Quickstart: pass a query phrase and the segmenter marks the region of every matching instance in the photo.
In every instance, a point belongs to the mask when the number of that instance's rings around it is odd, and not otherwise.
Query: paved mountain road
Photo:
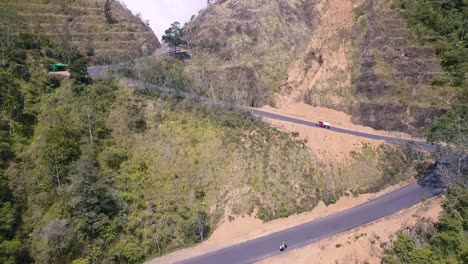
[[[366,224],[415,205],[421,202],[421,200],[439,195],[444,191],[435,182],[430,181],[425,183],[423,182],[414,183],[358,206],[317,220],[284,230],[240,244],[235,245],[183,261],[178,262],[182,264],[218,264],[251,263],[277,254],[281,254],[279,247],[282,241],[286,241],[289,250],[302,247],[306,245],[334,235]]]
[[[371,201],[336,214],[332,215],[246,242],[228,247],[203,255],[182,261],[181,264],[210,264],[251,263],[280,253],[279,246],[283,240],[288,244],[288,250],[301,247],[331,236],[366,224],[420,203],[422,198],[434,197],[443,193],[443,186],[434,172],[421,180]],[[254,109],[237,106],[184,92],[163,88],[133,80],[122,80],[128,83],[141,88],[192,99],[198,101],[234,108],[243,111],[248,111],[257,116],[314,127],[317,123]],[[399,145],[409,145],[427,151],[434,152],[436,147],[427,143],[394,137],[377,135],[333,127],[329,133],[343,133],[365,138],[380,140]],[[89,75],[97,77],[101,75],[107,69],[106,65],[88,68]]]
[[[122,79],[132,85],[140,87],[145,87],[145,89],[150,89],[161,93],[170,94],[192,99],[203,102],[234,108],[245,111],[249,111],[256,116],[293,123],[308,126],[315,127],[316,123],[304,120],[281,115],[260,110],[260,109],[249,108],[241,106],[237,106],[221,101],[215,100],[181,91],[176,91],[172,89],[158,87],[154,85],[135,80],[127,79]],[[387,136],[378,135],[345,129],[332,126],[331,131],[338,133],[342,133],[375,140],[382,140],[388,143],[399,145],[410,145],[415,148],[432,152],[436,151],[436,146],[424,142]],[[91,77],[95,77],[102,76],[104,72],[108,69],[108,66],[96,66],[88,68],[88,72]],[[117,66],[125,65],[125,63],[121,63],[113,66]]]
[[[347,134],[370,139],[378,140],[382,140],[388,143],[399,145],[409,145],[415,148],[432,152],[436,151],[436,146],[431,144],[419,141],[412,140],[399,138],[395,137],[385,136],[361,132],[345,129],[331,126],[330,132],[334,132]],[[281,115],[276,114],[264,111],[257,109],[249,109],[252,113],[258,116],[271,119],[293,123],[307,126],[316,127],[316,123],[304,120]],[[322,127],[317,129],[323,129]]]

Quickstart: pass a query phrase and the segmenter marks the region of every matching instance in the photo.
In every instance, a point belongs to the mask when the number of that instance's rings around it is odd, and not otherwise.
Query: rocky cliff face
[[[77,47],[82,52],[91,57],[93,63],[108,63],[116,61],[120,61],[151,54],[160,44],[157,38],[150,28],[138,17],[134,15],[118,1],[111,1],[110,10],[115,23],[109,23],[104,12],[105,0],[33,0],[29,1],[21,0],[8,0],[0,2],[0,9],[8,9],[15,12],[19,17],[24,26],[23,30],[28,32],[37,31],[52,37],[59,45],[68,46],[63,48]]]
[[[253,99],[239,101],[253,105],[261,105],[265,103],[285,105],[292,102],[304,101],[312,105],[328,107],[348,112],[354,116],[356,122],[379,129],[403,131],[418,134],[449,107],[453,92],[450,88],[438,84],[438,80],[448,77],[442,69],[434,47],[411,29],[390,0],[349,0],[257,1],[227,0],[218,2],[201,13],[187,28],[188,39],[201,51],[192,66],[192,72],[199,72],[200,66],[207,72],[210,65],[217,65],[211,74],[197,74],[201,78],[210,79],[210,87],[222,87],[230,92],[255,90]],[[213,84],[211,76],[235,69],[248,69],[248,74],[231,74],[232,83]],[[274,76],[277,82],[265,82],[267,76]],[[281,67],[272,67],[273,62],[280,62]],[[212,45],[216,39],[222,40]]]

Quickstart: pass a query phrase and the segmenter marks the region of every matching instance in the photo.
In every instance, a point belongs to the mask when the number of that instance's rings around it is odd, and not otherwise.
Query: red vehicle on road
[[[323,121],[319,121],[319,122],[315,124],[317,125],[315,126],[329,129],[331,128],[331,124]]]

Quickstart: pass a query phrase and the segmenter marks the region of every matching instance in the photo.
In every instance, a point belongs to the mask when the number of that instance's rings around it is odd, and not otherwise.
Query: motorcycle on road
[[[287,247],[287,244],[285,242],[281,242],[283,243],[280,245],[280,251],[284,251]]]

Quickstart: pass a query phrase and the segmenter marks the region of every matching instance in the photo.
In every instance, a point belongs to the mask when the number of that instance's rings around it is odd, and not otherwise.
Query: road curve
[[[120,78],[131,85],[150,90],[166,94],[169,94],[186,98],[198,101],[222,106],[243,111],[248,111],[256,116],[293,123],[312,127],[316,127],[316,123],[304,120],[281,115],[260,110],[260,109],[249,108],[242,106],[237,106],[221,101],[181,91],[177,91],[169,88],[163,88],[136,80]],[[419,141],[405,139],[394,137],[378,135],[355,131],[336,127],[332,127],[331,131],[338,133],[347,134],[365,138],[384,141],[388,143],[399,145],[409,145],[414,148],[431,152],[435,152],[437,148],[435,145]],[[92,77],[98,77],[103,75],[110,66],[96,66],[88,68],[88,74]],[[114,67],[125,65],[124,63],[111,66]],[[143,60],[148,58],[143,58]]]
[[[121,79],[131,85],[156,92],[178,96],[196,101],[215,105],[240,111],[246,111],[256,116],[271,119],[283,121],[308,126],[316,128],[316,123],[309,121],[281,115],[264,111],[259,109],[235,105],[225,102],[197,95],[182,91],[178,91],[168,88],[163,88],[150,84],[135,80],[127,79]],[[347,134],[369,139],[380,140],[397,145],[408,145],[414,148],[431,152],[435,152],[437,148],[435,145],[424,142],[387,136],[378,135],[345,129],[336,127],[332,127],[329,132],[333,132]],[[98,74],[102,74],[102,69],[98,69],[101,70]],[[97,71],[96,69],[92,69],[93,71]]]
[[[203,255],[179,262],[182,264],[218,264],[251,263],[269,257],[280,254],[279,246],[282,241],[286,242],[288,246],[288,250],[302,247],[306,245],[360,226],[390,215],[419,203],[424,199],[430,198],[441,194],[443,190],[437,182],[432,179],[414,183],[370,201],[347,210],[316,220],[243,243],[235,245]]]
[[[426,177],[419,181],[382,196],[376,199],[341,212],[294,227],[236,245],[231,246],[203,255],[179,262],[183,264],[212,264],[251,263],[280,253],[279,248],[280,242],[285,241],[288,245],[288,250],[302,247],[306,245],[348,230],[358,227],[408,208],[421,202],[421,200],[437,196],[443,193],[443,186],[437,175],[433,172],[430,176]],[[159,92],[189,98],[194,100],[250,112],[254,115],[261,117],[314,127],[316,123],[300,119],[280,115],[256,109],[241,107],[184,92],[163,88],[133,80],[123,80],[132,85]],[[392,144],[403,145],[409,145],[416,148],[432,152],[437,149],[434,145],[422,142],[392,137],[371,134],[333,127],[330,132],[342,133],[370,139],[381,140]],[[96,77],[101,76],[107,68],[106,66],[88,68],[90,75]]]
[[[367,133],[350,130],[336,127],[332,127],[330,131],[340,133],[347,134],[370,139],[378,140],[382,140],[388,143],[399,145],[409,145],[415,148],[431,152],[435,152],[437,148],[435,145],[423,142],[412,140],[405,139],[394,137],[378,135]],[[264,111],[257,109],[249,109],[255,115],[266,118],[298,124],[307,126],[316,127],[316,123],[304,120],[281,115]]]

